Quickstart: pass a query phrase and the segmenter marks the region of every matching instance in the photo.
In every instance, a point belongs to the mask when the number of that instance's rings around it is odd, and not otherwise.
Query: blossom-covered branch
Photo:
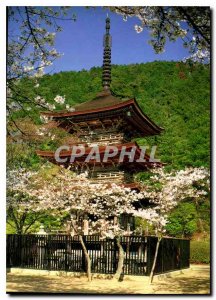
[[[70,17],[66,17],[70,11],[70,7],[39,7],[29,6],[21,7],[8,7],[7,13],[8,21],[8,32],[7,55],[7,113],[9,123],[13,118],[13,113],[17,111],[24,111],[28,115],[30,111],[34,111],[38,108],[42,108],[51,110],[55,109],[54,104],[48,103],[38,91],[39,83],[38,79],[44,75],[45,68],[52,65],[55,60],[62,55],[54,48],[56,34],[62,30],[62,27],[58,25],[58,20],[76,20],[75,16]],[[29,80],[31,88],[32,90],[32,80],[34,85],[32,96],[26,96],[27,93],[23,89],[19,83],[21,79]]]
[[[186,59],[191,59],[195,61],[210,61],[210,46],[211,42],[210,31],[210,7],[197,7],[159,6],[113,6],[108,8],[112,11],[123,16],[123,20],[126,21],[128,17],[135,17],[139,19],[139,24],[135,25],[135,29],[138,34],[147,29],[152,37],[149,41],[151,43],[157,54],[164,51],[167,40],[174,41],[179,38],[182,39],[184,46],[188,48],[191,54],[192,55]]]

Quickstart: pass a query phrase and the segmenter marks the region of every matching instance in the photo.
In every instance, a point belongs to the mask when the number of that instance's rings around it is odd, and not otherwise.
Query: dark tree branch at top
[[[42,48],[35,35],[33,29],[31,25],[31,22],[29,16],[28,7],[25,7],[25,10],[27,18],[27,23],[31,34],[36,44],[36,46],[37,44],[43,54],[45,55],[46,54],[43,48]]]
[[[202,26],[197,25],[194,20],[190,15],[188,11],[183,7],[177,7],[177,8],[181,14],[185,17],[189,24],[191,24],[191,25],[194,29],[194,30],[198,32],[206,42],[210,45],[210,39],[208,38],[207,37],[205,33],[200,29]],[[209,21],[210,19],[210,14],[209,16]],[[209,30],[209,25],[208,28]],[[207,26],[206,27],[207,29]]]

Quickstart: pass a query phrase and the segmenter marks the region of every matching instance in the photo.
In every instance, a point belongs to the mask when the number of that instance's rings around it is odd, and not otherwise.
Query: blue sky
[[[74,7],[73,10],[77,17],[77,22],[72,22],[68,21],[60,22],[63,28],[63,32],[59,33],[56,38],[56,46],[57,50],[64,54],[61,58],[57,60],[52,67],[53,72],[74,70],[89,69],[94,66],[102,66],[103,47],[102,44],[105,31],[105,20],[107,11],[98,7],[95,9],[86,9],[83,7]],[[111,27],[110,32],[112,36],[112,64],[120,64],[143,63],[158,60],[180,60],[187,56],[188,56],[188,50],[183,47],[181,39],[171,44],[168,42],[164,53],[160,54],[155,54],[152,46],[148,44],[149,35],[147,31],[137,34],[134,29],[134,24],[139,24],[139,20],[136,18],[128,18],[127,22],[123,21],[122,16],[108,12],[111,20]]]
[[[107,11],[99,7],[88,9],[84,7],[73,7],[71,12],[76,14],[77,18],[76,22],[70,21],[58,21],[63,28],[62,32],[57,33],[55,46],[58,51],[63,54],[62,57],[58,58],[51,67],[47,68],[48,72],[53,73],[73,70],[78,71],[84,69],[89,69],[95,66],[102,66],[103,48],[103,36],[105,32],[105,22]],[[181,60],[188,55],[188,50],[184,48],[180,39],[173,43],[167,42],[165,52],[161,54],[156,54],[151,45],[148,44],[149,36],[148,32],[145,30],[138,35],[134,29],[134,25],[139,24],[139,20],[136,18],[128,18],[127,22],[123,21],[122,16],[109,12],[109,14],[111,21],[111,27],[110,32],[112,36],[112,64],[120,64],[143,63],[158,60],[174,60],[176,61]]]

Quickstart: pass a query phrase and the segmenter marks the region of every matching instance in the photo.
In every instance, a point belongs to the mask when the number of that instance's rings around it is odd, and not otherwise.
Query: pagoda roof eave
[[[107,145],[102,145],[98,146],[99,152],[100,154],[105,153],[107,146],[113,146],[117,147],[118,150],[121,150],[124,146],[126,150],[132,148],[132,147],[136,147],[138,149],[140,148],[136,142],[131,142],[127,143],[121,144]],[[55,153],[54,151],[40,150],[36,150],[36,152],[39,156],[50,157],[54,157]],[[72,152],[71,150],[64,150],[58,155],[61,157],[67,157],[71,156]],[[94,146],[87,146],[89,147],[85,147],[85,154],[87,154],[88,155]],[[79,143],[78,143],[74,146],[78,146]],[[83,145],[81,144],[80,146],[82,147]],[[73,146],[72,144],[71,149]]]
[[[130,100],[122,101],[122,103],[118,103],[110,106],[108,106],[92,109],[80,110],[70,111],[72,112],[66,111],[54,111],[56,112],[50,111],[41,111],[41,114],[50,117],[59,118],[66,117],[79,116],[88,114],[92,114],[100,112],[114,110],[114,109],[123,108],[134,103],[134,99],[128,99]]]
[[[146,162],[140,162],[136,160],[139,159],[141,153],[141,149],[136,142],[132,142],[128,143],[115,145],[111,145],[117,147],[118,151],[118,157],[114,159],[113,157],[111,161],[108,160],[106,163],[108,164],[113,162],[118,163],[120,152],[123,146],[125,150],[130,150],[134,147],[136,147],[135,158],[133,162],[129,162],[127,158],[123,161],[119,162],[119,164],[120,164],[124,165],[125,163],[129,167],[133,165],[138,167],[139,169],[145,167],[162,167],[164,164],[160,162],[151,162],[150,158],[148,154],[145,154],[144,160],[145,158]],[[67,163],[76,165],[77,164],[99,165],[102,163],[91,159],[87,162],[83,159],[89,154],[93,147],[86,147],[85,149],[85,153],[84,158],[80,158],[82,157],[77,157],[74,162],[70,163],[68,159]],[[55,152],[53,151],[47,151],[37,150],[36,153],[41,157],[43,157],[52,160],[54,163],[55,159]],[[72,153],[72,149],[68,151],[63,151],[58,155],[62,158],[70,158]],[[106,146],[98,146],[99,153],[102,158],[105,153],[106,151]]]
[[[116,110],[120,112],[124,109],[131,111],[135,114],[135,118],[131,118],[128,115],[127,118],[129,118],[132,123],[137,123],[136,119],[137,116],[140,120],[142,124],[139,125],[139,127],[146,127],[143,125],[147,124],[150,128],[152,128],[151,132],[152,131],[151,135],[157,134],[161,133],[164,129],[164,128],[157,126],[147,115],[143,113],[136,100],[133,98],[114,105],[109,106],[86,110],[69,112],[68,111],[50,112],[41,112],[42,115],[49,117],[53,117],[54,119],[69,118],[73,118],[74,120],[77,118],[88,115],[92,115],[90,116],[96,115],[99,113],[110,113]]]

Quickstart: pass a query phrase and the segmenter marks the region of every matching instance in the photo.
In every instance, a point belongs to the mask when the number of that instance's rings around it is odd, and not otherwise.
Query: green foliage
[[[57,218],[48,214],[46,214],[42,215],[40,219],[35,221],[36,222],[32,222],[32,219],[35,218],[35,213],[33,212],[34,213],[29,213],[26,219],[23,227],[23,231],[30,225],[30,223],[33,223],[32,224],[28,229],[27,232],[24,232],[22,233],[36,233],[39,231],[41,223],[42,224],[43,224],[45,228],[45,231],[48,232],[52,230],[57,230],[62,229],[62,224],[66,217],[66,213],[64,217],[60,216],[62,217]],[[17,230],[16,226],[13,220],[11,219],[6,220],[8,221],[6,225],[6,234],[14,234],[18,233]]]
[[[52,128],[48,130],[50,131],[49,132],[47,136],[43,138],[43,140],[39,146],[40,150],[50,151],[54,151],[60,146],[64,145],[64,141],[67,137],[71,137],[72,136],[65,131],[65,130],[58,128]]]
[[[46,214],[48,215],[44,215],[40,220],[40,221],[35,222],[31,228],[30,233],[37,233],[39,231],[41,223],[42,224],[43,224],[46,232],[50,232],[52,230],[59,230],[63,229],[62,227],[62,223],[64,219],[64,218],[61,217],[57,218],[53,216]]]
[[[145,220],[144,219],[139,217],[135,217],[135,223],[136,233],[140,234],[143,235],[141,234],[150,235],[154,235],[155,233],[155,231],[152,225],[151,225]]]
[[[15,168],[20,167],[24,168],[38,170],[41,164],[41,160],[39,156],[36,153],[37,148],[36,145],[27,143],[8,143],[7,146],[7,167],[12,169]]]
[[[190,246],[190,262],[193,263],[210,263],[210,242],[208,241],[191,241]]]
[[[198,226],[199,233],[200,232],[209,232],[210,230],[211,216],[210,212],[211,210],[210,203],[210,199],[205,199],[205,202],[204,199],[201,203],[201,200],[197,205],[197,211],[199,219]]]
[[[166,227],[167,233],[172,236],[181,237],[187,237],[192,236],[192,235],[197,229],[197,214],[195,206],[193,203],[181,202],[170,215],[168,219],[169,222]]]
[[[6,234],[16,234],[16,230],[14,224],[13,220],[12,222],[11,220],[12,225],[8,223],[6,223]]]

